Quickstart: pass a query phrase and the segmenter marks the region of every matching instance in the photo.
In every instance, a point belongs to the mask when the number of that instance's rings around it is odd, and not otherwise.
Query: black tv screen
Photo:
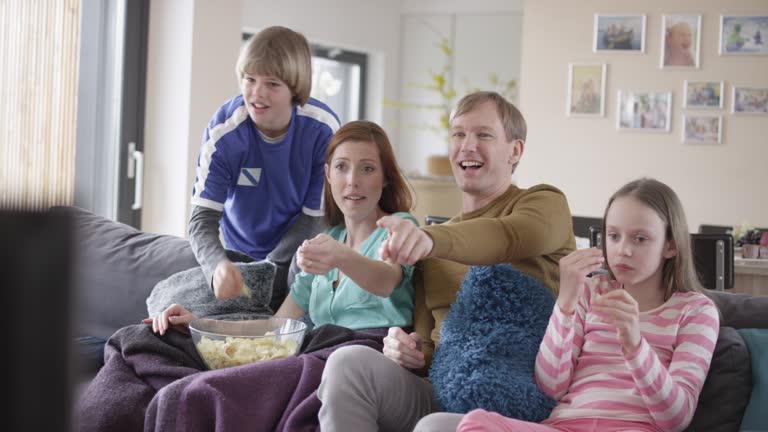
[[[70,414],[72,369],[70,319],[73,300],[72,290],[74,230],[70,215],[54,211],[29,212],[0,210],[0,278],[2,302],[3,355],[0,367],[6,402],[2,406],[3,430],[32,430],[65,431],[70,430]]]

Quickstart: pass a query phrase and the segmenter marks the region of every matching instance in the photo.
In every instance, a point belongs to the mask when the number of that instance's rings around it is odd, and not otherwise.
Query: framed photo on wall
[[[699,68],[700,37],[701,21],[701,15],[662,15],[662,40],[661,63],[662,68],[672,67],[687,68]]]
[[[602,117],[604,113],[605,94],[606,64],[576,64],[570,63],[569,68],[567,110],[567,116],[593,116]]]
[[[619,90],[618,95],[617,128],[621,130],[659,132],[669,132],[671,121],[671,91],[652,91],[648,92],[638,91],[629,91]]]
[[[705,144],[719,144],[722,140],[722,115],[684,115],[683,124],[684,122],[682,141],[686,143]]]
[[[740,86],[733,86],[732,105],[732,113],[738,114],[768,115],[768,88]]]
[[[768,42],[765,37],[768,37],[768,15],[762,16],[729,16],[721,15],[720,26],[720,38],[719,51],[720,55],[768,55]]]
[[[688,108],[717,109],[723,109],[724,81],[692,81],[684,80],[684,96],[683,107]]]
[[[593,52],[599,52],[604,51],[615,52],[644,53],[645,43],[646,19],[646,15],[613,15],[595,14],[595,25],[593,41]]]

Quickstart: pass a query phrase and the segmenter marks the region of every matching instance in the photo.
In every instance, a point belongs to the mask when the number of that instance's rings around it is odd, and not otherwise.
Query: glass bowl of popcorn
[[[307,328],[306,324],[292,319],[269,316],[257,316],[250,319],[219,319],[197,318],[190,323],[189,328],[195,347],[209,369],[219,369],[252,363],[278,359],[296,355],[301,347]]]

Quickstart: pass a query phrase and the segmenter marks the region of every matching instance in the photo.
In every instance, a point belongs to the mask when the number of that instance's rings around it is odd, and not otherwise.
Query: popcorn
[[[196,347],[211,369],[218,369],[252,363],[288,357],[296,353],[298,347],[296,341],[292,339],[281,340],[273,337],[260,338],[234,337],[229,336],[224,340],[216,340],[203,336]],[[273,332],[267,332],[264,336],[275,336]]]

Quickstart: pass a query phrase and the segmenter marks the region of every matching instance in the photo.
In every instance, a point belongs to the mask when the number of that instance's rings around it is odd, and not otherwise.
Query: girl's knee
[[[413,432],[441,432],[456,431],[458,426],[464,415],[451,413],[433,413],[422,418],[417,424]]]
[[[475,409],[464,415],[456,430],[458,432],[473,432],[489,430],[487,431],[494,430],[493,425],[494,423],[490,420],[494,413],[481,409]]]

